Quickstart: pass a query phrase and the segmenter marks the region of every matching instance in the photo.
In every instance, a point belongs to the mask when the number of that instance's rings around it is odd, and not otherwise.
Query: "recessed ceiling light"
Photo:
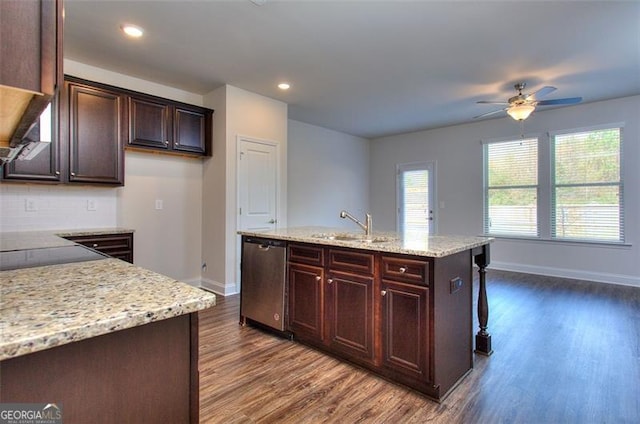
[[[283,82],[283,83],[278,84],[278,88],[280,88],[282,90],[288,90],[290,88],[290,84],[288,83]]]
[[[138,38],[142,36],[144,32],[143,29],[135,25],[129,24],[124,24],[120,27],[124,33],[130,37],[134,38]]]

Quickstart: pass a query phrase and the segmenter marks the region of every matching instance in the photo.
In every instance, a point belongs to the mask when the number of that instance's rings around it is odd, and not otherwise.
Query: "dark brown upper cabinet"
[[[0,79],[0,146],[17,145],[26,136],[47,106],[54,98],[62,83],[62,35],[63,15],[62,0],[1,0],[0,5]]]
[[[91,83],[73,78],[68,78],[65,84],[66,99],[69,103],[66,109],[68,113],[65,137],[68,137],[69,152],[68,179],[70,183],[84,183],[114,185],[124,185],[124,153],[123,148],[126,135],[126,107],[125,96],[121,93],[102,85]]]
[[[201,156],[211,154],[211,140],[212,110],[137,93],[128,95],[129,119],[129,138],[128,147],[136,149],[146,149],[169,153]]]

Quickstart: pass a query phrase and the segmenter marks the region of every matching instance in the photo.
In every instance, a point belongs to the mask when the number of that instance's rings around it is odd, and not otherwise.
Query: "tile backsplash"
[[[112,188],[32,185],[34,184],[5,184],[0,184],[0,232],[17,231],[113,227],[117,226],[118,188]]]

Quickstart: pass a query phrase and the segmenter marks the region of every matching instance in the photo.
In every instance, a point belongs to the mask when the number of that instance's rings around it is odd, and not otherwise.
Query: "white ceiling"
[[[204,95],[226,83],[288,103],[289,118],[369,138],[467,122],[477,115],[496,109],[490,105],[476,105],[477,100],[503,100],[515,94],[513,84],[524,80],[531,91],[549,84],[559,89],[546,98],[582,96],[585,102],[640,94],[640,1],[365,1],[268,1],[260,7],[247,0],[223,1],[147,0],[143,1],[65,0],[65,57],[74,60]],[[118,30],[122,22],[133,22],[147,30],[142,40],[126,40]],[[275,85],[285,79],[293,86],[288,92],[279,91]]]

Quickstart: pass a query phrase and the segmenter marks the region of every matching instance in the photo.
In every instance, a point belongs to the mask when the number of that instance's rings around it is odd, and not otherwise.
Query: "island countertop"
[[[428,257],[445,257],[463,251],[491,243],[495,239],[488,237],[483,237],[448,235],[431,235],[414,233],[405,235],[391,232],[381,232],[375,233],[371,236],[372,242],[367,240],[363,233],[354,231],[324,227],[292,227],[268,231],[256,231],[242,230],[237,233],[241,235],[281,240],[351,248]],[[344,238],[353,238],[353,240],[344,240]]]
[[[83,262],[0,271],[0,361],[109,333],[202,310],[215,305],[215,295],[171,278],[114,258],[107,258]],[[57,231],[2,233],[2,250],[15,250],[65,246],[76,244],[57,236],[69,232]],[[90,234],[96,234],[97,230],[91,230]]]

